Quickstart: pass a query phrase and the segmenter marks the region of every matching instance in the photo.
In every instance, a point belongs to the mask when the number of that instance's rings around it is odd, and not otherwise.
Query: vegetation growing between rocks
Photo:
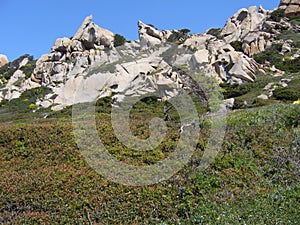
[[[173,31],[173,32],[170,36],[167,41],[170,42],[178,44],[180,44],[184,43],[187,38],[188,38],[188,34],[190,31],[191,30],[184,28],[186,29],[182,29],[178,31]]]
[[[254,55],[254,58],[258,63],[263,64],[270,63],[271,65],[275,65],[276,68],[287,72],[294,73],[300,71],[300,58],[290,59],[286,57],[284,60],[284,56],[281,54],[282,48],[282,44],[273,44],[273,45],[262,52]]]
[[[21,56],[13,61],[1,67],[0,68],[0,78],[3,80],[9,80],[10,78],[18,68],[21,62],[26,58],[28,58],[28,63],[24,66],[20,68],[25,74],[26,78],[29,78],[35,66],[36,60],[34,60],[33,56],[28,55],[30,54],[26,54],[22,56]]]
[[[115,34],[114,37],[114,47],[116,47],[124,45],[126,41],[126,38],[123,36],[119,34]]]
[[[271,13],[271,14],[270,18],[276,22],[280,22],[280,21],[284,16],[285,18],[285,9],[279,8],[275,10]]]
[[[238,51],[243,52],[242,43],[241,41],[234,41],[229,44],[236,50],[234,51]]]
[[[222,39],[221,33],[222,29],[220,28],[212,28],[208,30],[207,33],[207,34],[217,37],[218,39]]]

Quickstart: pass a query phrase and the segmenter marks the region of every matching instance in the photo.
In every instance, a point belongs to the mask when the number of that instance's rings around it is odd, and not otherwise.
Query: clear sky
[[[6,54],[11,61],[26,53],[38,58],[43,54],[48,53],[56,39],[60,37],[69,37],[73,36],[86,16],[93,14],[93,21],[100,26],[125,36],[127,40],[134,40],[138,39],[138,32],[137,21],[141,20],[145,23],[149,23],[154,25],[161,30],[164,29],[177,29],[188,28],[194,33],[201,33],[209,28],[216,27],[223,27],[227,19],[233,15],[239,8],[247,8],[253,5],[259,6],[260,4],[266,9],[273,9],[278,7],[280,0],[175,0],[171,1],[167,0],[128,0],[126,1],[116,0],[24,0],[0,0],[1,35],[0,36],[0,54]]]

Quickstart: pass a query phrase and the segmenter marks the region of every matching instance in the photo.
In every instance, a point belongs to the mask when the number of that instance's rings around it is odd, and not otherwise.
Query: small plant
[[[30,62],[29,62],[24,66],[23,66],[19,69],[24,72],[25,76],[25,80],[26,79],[30,78],[31,74],[32,74],[36,64],[36,60],[30,60]]]
[[[170,42],[178,44],[180,44],[184,43],[187,38],[188,38],[188,34],[190,31],[191,30],[184,28],[186,29],[182,29],[178,31],[173,31],[173,32],[170,36],[167,41]]]
[[[289,88],[290,87],[286,87],[282,88],[278,88],[275,90],[273,95],[276,99],[286,101],[295,101],[299,99],[300,97],[300,92]]]
[[[213,36],[217,37],[219,39],[223,38],[220,36],[222,35],[220,35],[222,30],[219,28],[213,28],[209,29],[206,33]]]
[[[280,22],[281,18],[285,17],[285,9],[278,8],[280,9],[275,10],[271,13],[271,17],[270,18],[276,22]]]
[[[237,51],[243,52],[242,43],[241,41],[234,41],[229,44]]]
[[[29,106],[30,110],[35,110],[37,107],[37,105],[33,103],[32,102]]]
[[[126,41],[126,38],[123,36],[119,34],[115,34],[114,37],[114,47],[116,47],[124,45]]]

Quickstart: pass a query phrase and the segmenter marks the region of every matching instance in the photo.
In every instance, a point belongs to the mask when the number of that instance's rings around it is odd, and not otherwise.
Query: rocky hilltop
[[[278,43],[282,44],[281,53],[290,52],[292,59],[299,58],[299,51],[291,51],[296,41],[291,39],[285,40],[280,38],[281,33],[289,31],[299,34],[299,24],[294,24],[278,10],[271,11],[253,6],[248,9],[244,8],[235,13],[226,23],[222,29],[214,28],[208,30],[203,34],[189,34],[189,29],[175,30],[158,30],[152,25],[138,21],[139,40],[120,42],[115,38],[120,36],[95,24],[92,20],[92,16],[86,17],[74,36],[70,38],[64,37],[56,40],[50,52],[42,56],[36,62],[25,56],[15,64],[7,64],[1,75],[0,101],[18,98],[27,90],[42,87],[48,88],[47,94],[38,97],[35,103],[36,107],[58,110],[70,105],[81,102],[92,101],[113,94],[116,101],[121,101],[124,96],[137,95],[157,91],[162,99],[167,99],[176,95],[181,88],[189,88],[189,71],[201,71],[207,76],[216,78],[219,83],[240,84],[255,81],[258,72],[264,74],[268,71],[272,71],[275,75],[282,75],[285,71],[280,71],[268,62],[258,62],[253,57]],[[290,15],[299,15],[299,8],[295,7],[300,1],[282,1],[279,6]],[[2,57],[0,66],[6,64],[5,57]]]
[[[283,9],[285,9],[285,11],[286,15],[291,16],[295,15],[299,15],[300,13],[300,1],[298,0],[281,0],[279,7]]]

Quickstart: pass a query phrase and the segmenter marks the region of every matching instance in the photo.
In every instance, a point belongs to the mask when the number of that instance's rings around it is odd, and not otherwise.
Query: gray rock
[[[71,40],[69,38],[63,37],[65,38],[59,38],[55,41],[54,45],[51,49],[51,52],[62,52],[64,53],[68,51],[70,47],[71,43]]]

